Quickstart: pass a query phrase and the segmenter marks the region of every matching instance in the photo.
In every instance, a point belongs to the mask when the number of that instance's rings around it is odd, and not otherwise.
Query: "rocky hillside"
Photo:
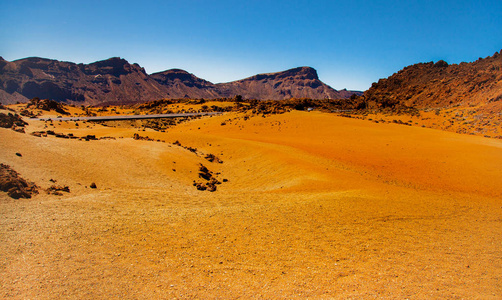
[[[337,91],[319,80],[316,70],[309,67],[301,67],[281,72],[256,75],[245,79],[232,82],[219,84],[217,85],[221,92],[225,97],[230,97],[233,95],[239,94],[248,99],[265,99],[278,100],[294,98],[329,99],[335,99],[348,98],[355,92],[350,92],[346,90]]]
[[[34,97],[51,99],[61,102],[90,105],[139,103],[164,98],[200,98],[211,99],[241,95],[245,98],[253,98],[263,100],[275,100],[305,97],[317,99],[329,98],[334,99],[350,97],[354,92],[335,90],[320,81],[315,70],[307,67],[293,69],[283,72],[257,75],[246,79],[228,83],[215,84],[197,77],[183,70],[174,69],[149,75],[137,64],[130,64],[125,60],[117,57],[89,64],[78,64],[34,57],[9,62],[0,57],[0,101],[3,105],[18,102],[25,102]]]
[[[173,69],[151,74],[150,77],[167,89],[167,96],[164,98],[169,98],[173,99],[178,98],[202,98],[209,99],[222,97],[221,96],[220,92],[213,83],[197,77],[194,75],[183,70],[177,69]]]
[[[409,66],[394,74],[388,78],[380,80],[364,93],[365,98],[371,106],[372,103],[382,106],[391,106],[395,104],[402,104],[420,109],[431,108],[470,107],[481,106],[485,109],[498,108],[500,113],[502,94],[502,53],[495,53],[494,55],[471,63],[449,64],[444,61],[421,63]]]
[[[502,139],[502,53],[496,53],[492,56],[480,59],[471,63],[450,64],[441,60],[437,62],[421,63],[409,66],[385,79],[381,79],[365,92],[363,97],[359,97],[358,101],[370,109],[366,112],[383,113],[388,116],[395,115],[386,121],[403,122],[394,114],[409,113],[415,116],[404,119],[408,125],[415,124],[420,126],[466,134],[480,135]],[[370,116],[375,120],[384,121],[385,117],[379,116]]]
[[[89,64],[81,64],[33,57],[10,62],[0,60],[0,87],[4,87],[0,91],[0,101],[5,104],[13,103],[17,101],[23,102],[34,97],[51,99],[61,102],[77,103],[94,105],[106,102],[117,102],[121,103],[132,102],[140,102],[162,97],[166,95],[164,88],[146,74],[143,68],[136,64],[129,64],[126,60],[119,58],[114,58]]]

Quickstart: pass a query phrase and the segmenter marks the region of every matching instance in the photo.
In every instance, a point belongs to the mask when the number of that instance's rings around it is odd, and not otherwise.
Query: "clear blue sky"
[[[192,0],[140,1],[70,1],[19,0],[15,1],[3,1],[0,11],[0,56],[10,61],[31,56],[35,56],[81,63],[87,63],[118,56],[145,67],[148,74],[178,67],[215,83],[241,79],[258,73],[275,72],[299,66],[310,66],[316,68],[321,80],[337,89],[366,90],[372,83],[393,73],[410,64],[443,59],[450,63],[469,62],[502,50],[502,0],[486,1],[441,0],[387,1],[303,1],[298,0],[276,1],[196,1]]]

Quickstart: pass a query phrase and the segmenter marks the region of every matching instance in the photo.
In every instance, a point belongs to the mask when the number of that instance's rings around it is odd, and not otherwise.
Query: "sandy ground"
[[[0,160],[43,188],[55,184],[68,185],[72,191],[62,196],[40,194],[30,199],[14,200],[0,193],[0,297],[17,299],[92,298],[104,299],[245,298],[283,299],[392,298],[501,299],[502,289],[502,141],[430,129],[346,118],[315,112],[293,112],[269,117],[254,116],[245,121],[242,114],[233,113],[203,118],[177,125],[166,132],[107,127],[90,123],[55,122],[49,127],[57,132],[114,137],[116,140],[80,141],[50,137],[41,138],[0,128]],[[225,179],[216,192],[198,191],[191,183],[198,180],[198,169],[201,162],[221,180]],[[46,123],[31,121],[27,131],[43,130]],[[209,162],[203,157],[209,153],[217,155],[224,163]],[[132,140],[135,133],[165,142]],[[197,148],[196,154],[182,146]],[[93,181],[98,189],[88,188]]]

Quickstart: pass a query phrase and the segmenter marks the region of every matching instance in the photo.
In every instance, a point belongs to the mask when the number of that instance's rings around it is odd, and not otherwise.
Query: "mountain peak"
[[[319,80],[317,72],[313,67],[307,67],[303,66],[305,67],[300,67],[289,69],[285,71],[276,72],[270,73],[264,73],[256,75],[240,80],[238,81],[244,81],[267,80],[285,79],[308,80]]]
[[[125,65],[129,65],[129,62],[126,60],[122,58],[118,57],[112,57],[110,58],[105,60],[97,61],[93,63],[89,64],[89,65],[93,66],[102,67],[121,67]]]
[[[150,77],[162,85],[166,85],[171,86],[177,82],[181,82],[185,85],[191,88],[194,87],[202,88],[212,86],[212,83],[203,79],[199,78],[192,74],[184,70],[180,69],[170,69],[164,71],[151,74]]]
[[[314,68],[306,66],[302,66],[304,67],[299,67],[291,69],[281,72],[280,73],[284,74],[285,78],[287,76],[301,77],[302,79],[319,80],[319,78],[317,72]]]
[[[165,74],[179,73],[180,74],[190,74],[190,73],[186,71],[181,69],[174,68],[172,69],[166,70],[162,72],[158,72],[160,73]]]
[[[86,73],[95,75],[100,74],[108,74],[119,77],[121,75],[127,74],[131,72],[131,66],[128,61],[122,58],[118,57],[114,57],[101,61],[97,61],[86,66]]]

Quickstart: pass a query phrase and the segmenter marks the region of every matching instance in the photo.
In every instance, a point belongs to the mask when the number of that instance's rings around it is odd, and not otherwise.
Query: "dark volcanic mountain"
[[[358,92],[337,91],[326,85],[320,81],[314,69],[305,67],[288,70],[283,72],[257,75],[249,78],[229,83],[215,84],[197,77],[183,70],[174,69],[149,75],[138,64],[129,64],[126,60],[119,58],[113,58],[89,64],[78,64],[34,57],[9,62],[0,57],[0,102],[4,104],[23,102],[35,97],[52,99],[61,102],[89,105],[139,103],[164,98],[200,98],[211,99],[241,95],[245,98],[251,98],[267,100],[274,100],[306,97],[315,99],[336,98],[347,98]]]
[[[502,107],[502,53],[495,53],[494,55],[471,63],[449,64],[443,61],[416,64],[407,67],[385,79],[381,79],[365,92],[364,96],[369,103],[376,103],[383,106],[395,104],[402,104],[418,108],[442,108],[458,106],[488,106],[491,110],[498,109],[499,114]]]

